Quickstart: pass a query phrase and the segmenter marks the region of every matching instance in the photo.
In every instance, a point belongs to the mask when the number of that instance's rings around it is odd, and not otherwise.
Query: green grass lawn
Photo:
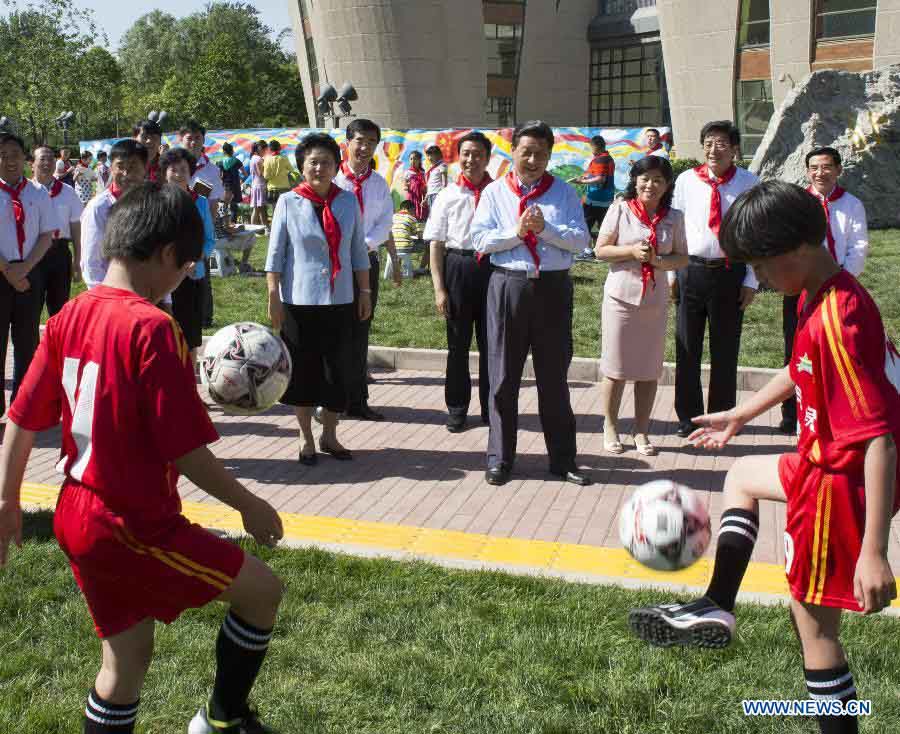
[[[271,652],[253,698],[281,734],[440,734],[722,734],[726,732],[813,733],[817,727],[801,719],[745,719],[740,701],[750,698],[806,699],[801,660],[786,609],[748,605],[739,608],[739,637],[727,651],[657,650],[629,637],[625,623],[628,608],[659,599],[659,594],[483,572],[454,571],[427,564],[358,559],[311,550],[262,551],[288,586]],[[26,544],[0,573],[0,731],[21,734],[74,734],[80,731],[80,715],[99,662],[99,644],[63,556],[50,534],[50,515],[44,511],[27,517]],[[144,734],[182,733],[212,682],[214,641],[223,611],[217,606],[187,614],[170,627],[158,626],[156,654],[142,697],[138,731]],[[900,644],[896,618],[846,619],[844,638],[861,698],[873,701],[873,717],[862,722],[862,732],[888,733],[900,728]]]
[[[394,347],[447,348],[443,320],[435,314],[430,276],[405,281],[400,289],[383,280],[371,336],[371,344]],[[862,282],[872,293],[881,310],[888,333],[900,342],[900,300],[897,295],[900,284],[900,230],[871,231],[870,251]],[[783,340],[781,328],[781,296],[771,292],[760,293],[746,315],[741,347],[740,364],[757,367],[781,367],[783,358]],[[575,282],[575,315],[573,332],[576,355],[582,357],[600,357],[600,310],[606,265],[576,263],[572,271]],[[248,320],[266,323],[266,290],[264,277],[213,278],[215,306],[215,326],[207,334],[236,321]],[[674,309],[670,316],[665,360],[674,361]],[[251,259],[254,266],[261,269],[264,265],[266,240],[260,237]]]

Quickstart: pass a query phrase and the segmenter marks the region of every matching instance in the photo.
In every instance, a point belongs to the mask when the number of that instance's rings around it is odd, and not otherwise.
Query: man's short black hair
[[[354,138],[358,134],[373,134],[379,143],[381,139],[381,130],[379,126],[371,120],[363,118],[356,118],[346,127],[346,138],[348,142]]]
[[[778,256],[797,249],[805,244],[819,246],[826,236],[826,223],[823,209],[819,201],[803,188],[794,184],[776,180],[761,182],[739,196],[726,213],[721,226],[719,240],[721,246],[729,258],[736,262],[745,262]]]
[[[439,160],[443,160],[443,153],[439,146],[433,144],[425,148],[425,154],[431,158],[435,158]]]
[[[191,177],[196,172],[197,159],[191,152],[184,148],[180,147],[176,147],[169,150],[160,156],[159,163],[159,175],[161,181],[165,181],[168,169],[181,161],[185,161],[188,165]]]
[[[223,154],[230,156],[234,155],[234,150],[232,145],[227,142],[222,144],[222,150]]]
[[[483,146],[488,157],[490,157],[492,150],[492,144],[489,138],[485,134],[480,131],[471,131],[459,139],[457,145],[457,152],[459,153],[463,144],[467,142],[472,142],[477,143]]]
[[[116,142],[110,149],[109,157],[110,163],[118,159],[127,159],[133,157],[139,157],[146,165],[148,158],[148,151],[146,147],[139,142],[132,139],[124,139]]]
[[[132,129],[132,136],[135,137],[142,133],[155,136],[162,136],[162,130],[160,126],[157,122],[150,120],[141,120],[134,125]]]
[[[99,160],[102,158],[107,158],[107,152],[103,150],[99,150],[97,154],[97,159]]]
[[[303,165],[306,155],[312,150],[316,148],[321,148],[331,152],[335,160],[336,167],[340,167],[342,157],[340,147],[336,141],[329,135],[325,133],[310,133],[302,138],[295,148],[295,160],[298,170],[302,172]]]
[[[717,120],[706,123],[701,130],[699,143],[702,145],[709,134],[714,133],[720,133],[727,136],[731,145],[736,146],[740,146],[740,132],[731,120]]]
[[[592,137],[590,142],[593,147],[599,147],[605,150],[606,148],[606,142],[604,136],[597,135]]]
[[[520,138],[525,136],[540,139],[547,141],[550,149],[552,150],[555,140],[552,129],[547,123],[537,120],[525,122],[519,125],[514,129],[512,137],[512,148],[515,149],[518,145]]]
[[[179,136],[183,136],[190,133],[201,133],[205,138],[206,132],[206,128],[197,121],[193,119],[188,119],[181,127],[179,130]]]
[[[55,159],[58,155],[57,151],[53,147],[48,144],[40,144],[33,148],[31,154],[31,160],[34,161],[38,152],[43,149],[46,149],[50,151],[53,158]]]
[[[204,237],[203,223],[196,206],[190,195],[175,185],[156,182],[145,182],[126,192],[111,209],[102,246],[103,257],[146,262],[165,246],[174,243],[179,265],[201,259]]]
[[[26,153],[26,149],[25,144],[22,138],[15,134],[10,132],[0,132],[0,145],[12,142],[19,146],[23,153]]]
[[[273,139],[269,142],[268,146],[270,150],[277,152],[281,150],[281,143],[277,139]]]
[[[808,153],[805,158],[805,164],[808,169],[810,161],[813,157],[823,155],[830,155],[835,166],[840,168],[842,165],[842,159],[840,153],[835,148],[826,146],[817,148]]]
[[[651,132],[655,133],[658,137],[661,137],[661,134],[659,130],[651,127],[652,128],[648,128],[645,130],[645,134],[651,133]]]

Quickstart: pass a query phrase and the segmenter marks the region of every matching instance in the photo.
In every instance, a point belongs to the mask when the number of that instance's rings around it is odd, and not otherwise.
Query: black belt
[[[536,279],[549,280],[566,278],[570,275],[568,270],[540,271],[535,275],[529,275],[529,273],[533,273],[534,271],[511,269],[497,266],[499,267],[494,267],[493,272],[501,274],[505,277],[524,280],[531,279]]]
[[[68,248],[68,247],[73,241],[69,238],[53,238],[51,243],[55,246],[59,246]]]
[[[702,266],[706,268],[714,269],[728,266],[729,262],[727,258],[723,258],[709,259],[697,256],[689,256],[689,263]]]
[[[447,254],[454,254],[459,255],[465,257],[472,257],[478,254],[475,250],[465,250],[457,248],[447,248]]]

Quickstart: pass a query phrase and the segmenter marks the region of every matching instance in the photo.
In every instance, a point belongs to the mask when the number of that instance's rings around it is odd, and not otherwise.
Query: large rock
[[[841,185],[862,200],[866,208],[869,226],[873,228],[898,226],[900,222],[900,64],[862,73],[827,70],[814,72],[799,83],[789,94],[772,118],[750,168],[762,178],[777,178],[803,185],[807,184],[804,158],[807,153],[816,147],[831,146],[841,152],[844,168]]]

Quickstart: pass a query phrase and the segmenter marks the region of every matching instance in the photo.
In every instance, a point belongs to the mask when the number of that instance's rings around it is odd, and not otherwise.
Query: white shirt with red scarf
[[[845,191],[838,199],[829,203],[829,218],[831,231],[835,246],[835,258],[838,265],[857,277],[863,272],[868,249],[867,217],[864,206],[858,198]],[[822,245],[828,250],[827,236]],[[822,197],[813,192],[821,202]]]
[[[386,180],[377,172],[373,170],[369,176],[364,180],[361,187],[363,202],[363,224],[365,236],[365,241],[369,251],[377,252],[379,247],[387,240],[391,233],[394,206],[392,196]],[[355,188],[353,183],[343,171],[339,170],[334,180],[335,185],[354,194]]]
[[[25,217],[24,227],[25,239],[20,252],[12,200],[9,194],[0,189],[0,257],[9,262],[27,259],[42,234],[51,233],[58,228],[57,217],[47,193],[42,186],[35,184],[29,179],[18,196],[23,206]],[[21,181],[14,184],[4,183],[15,188]]]
[[[54,239],[71,239],[71,223],[79,222],[84,209],[84,205],[72,186],[54,180],[49,186],[44,187],[50,196],[53,207],[57,217],[58,228],[53,234]],[[57,195],[53,195],[54,182],[60,184]]]
[[[224,186],[222,182],[220,170],[217,166],[210,161],[208,157],[204,154],[197,162],[197,167],[191,181],[191,187],[198,181],[202,181],[211,187],[211,191],[206,198],[211,201],[220,201],[224,196]]]

